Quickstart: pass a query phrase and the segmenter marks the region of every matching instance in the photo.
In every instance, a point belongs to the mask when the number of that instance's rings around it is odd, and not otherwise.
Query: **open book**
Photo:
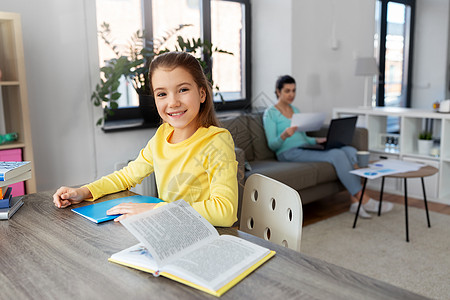
[[[220,236],[214,227],[188,204],[183,199],[150,211],[129,217],[121,222],[141,243],[114,254],[110,257],[109,261],[152,273],[156,276],[161,275],[216,296],[220,296],[275,254],[275,252],[237,237],[228,235]]]

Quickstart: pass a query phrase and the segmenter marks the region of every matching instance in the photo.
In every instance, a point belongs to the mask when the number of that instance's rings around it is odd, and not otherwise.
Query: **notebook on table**
[[[133,195],[135,196],[124,197],[110,200],[85,206],[72,209],[72,211],[80,215],[93,222],[98,223],[108,221],[114,219],[120,215],[107,215],[106,211],[113,207],[122,203],[159,203],[163,201],[158,198],[148,196],[138,195]]]
[[[335,148],[339,148],[343,146],[349,145],[352,141],[356,125],[357,120],[357,116],[352,117],[348,117],[344,118],[332,119],[327,133],[326,142],[322,144],[304,145],[300,148],[306,149],[315,150],[327,150]]]

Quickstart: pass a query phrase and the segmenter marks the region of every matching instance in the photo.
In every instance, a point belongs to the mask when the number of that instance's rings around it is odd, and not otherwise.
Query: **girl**
[[[78,188],[60,187],[53,196],[53,202],[59,209],[92,197],[94,201],[104,195],[127,189],[140,183],[146,177],[154,171],[160,198],[168,203],[183,198],[214,226],[231,226],[237,219],[237,163],[234,150],[234,143],[230,134],[226,129],[219,128],[213,105],[213,96],[211,87],[197,59],[188,53],[180,52],[169,52],[156,57],[151,63],[149,77],[158,112],[163,122],[145,148],[141,150],[139,156],[126,167],[85,186]],[[108,210],[108,214],[123,214],[114,220],[119,221],[129,216],[153,209],[163,204],[145,204],[123,203]]]
[[[278,77],[275,91],[278,101],[276,104],[266,109],[263,117],[264,127],[269,147],[276,153],[278,160],[283,161],[297,161],[302,162],[321,161],[330,163],[334,166],[337,175],[341,182],[351,194],[351,201],[350,212],[356,213],[362,188],[360,178],[350,173],[356,161],[356,149],[350,146],[346,146],[325,151],[308,150],[300,148],[302,145],[309,144],[324,143],[327,138],[317,138],[309,137],[303,132],[298,132],[296,127],[291,127],[291,118],[294,113],[299,113],[298,109],[292,105],[296,94],[296,84],[294,78],[288,75]],[[364,195],[362,203],[364,203],[359,212],[359,216],[363,218],[372,218],[367,212],[378,212],[378,206],[379,202]],[[382,202],[382,212],[390,211],[393,207],[393,204],[388,202]]]

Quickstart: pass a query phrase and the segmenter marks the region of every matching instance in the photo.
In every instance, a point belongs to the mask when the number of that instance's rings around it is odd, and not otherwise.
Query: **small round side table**
[[[416,171],[413,171],[401,173],[397,173],[388,175],[382,177],[382,181],[380,193],[379,207],[378,212],[378,216],[380,216],[384,186],[384,182],[386,177],[393,178],[404,178],[404,188],[405,214],[406,236],[406,241],[409,242],[408,217],[408,210],[407,187],[407,178],[421,178],[422,188],[425,206],[428,227],[431,227],[427,202],[424,180],[424,176],[425,177],[431,176],[435,174],[439,171],[437,168],[427,165],[426,165]],[[358,216],[358,214],[361,204],[367,181],[367,178],[364,178],[364,182],[362,192],[359,203],[353,226],[355,228]]]

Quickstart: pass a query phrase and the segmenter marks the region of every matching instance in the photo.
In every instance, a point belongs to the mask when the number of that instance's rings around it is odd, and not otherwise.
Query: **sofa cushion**
[[[254,114],[248,114],[248,126],[250,131],[253,138],[252,140],[254,156],[254,160],[276,159],[275,153],[268,147],[268,145],[263,125],[262,117],[262,113],[256,113]],[[252,159],[248,158],[249,161],[252,161]]]
[[[299,190],[314,186],[319,184],[337,180],[337,177],[334,168],[331,164],[324,162],[281,162],[272,158],[271,160],[257,161],[250,162],[252,170],[245,173],[245,177],[248,178],[251,174],[256,173],[262,174],[284,183],[297,190]]]
[[[236,117],[229,117],[220,119],[221,125],[228,130],[231,134],[233,138],[236,147],[244,150],[245,154],[245,159],[250,161],[254,159],[254,152],[252,143],[252,139],[254,139],[254,136],[250,134],[248,127],[248,117],[245,115],[241,115]]]

